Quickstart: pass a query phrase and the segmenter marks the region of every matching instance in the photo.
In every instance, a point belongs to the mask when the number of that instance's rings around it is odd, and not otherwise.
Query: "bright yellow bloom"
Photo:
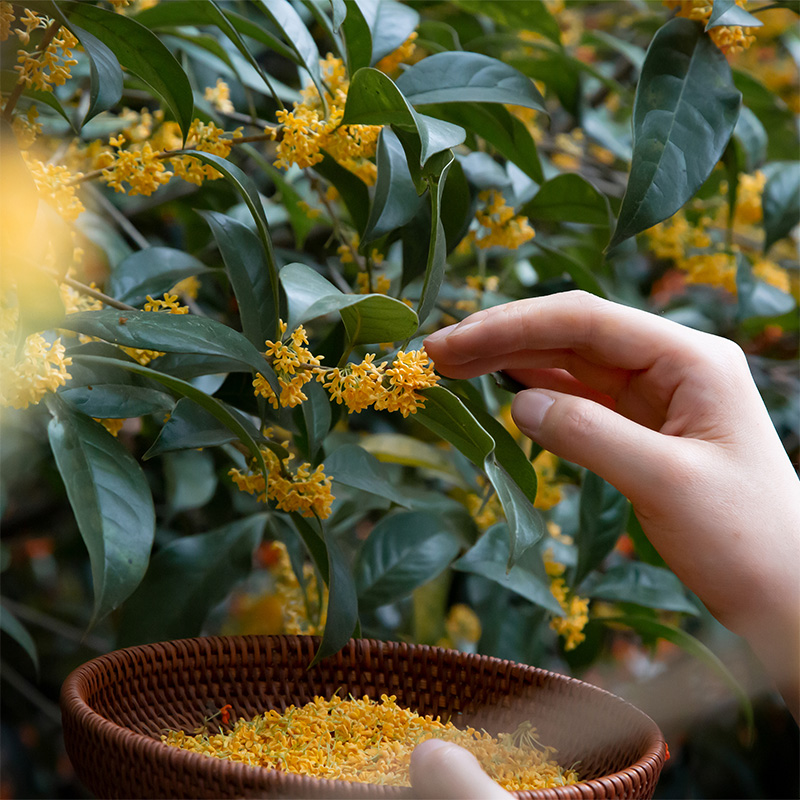
[[[578,646],[585,638],[583,630],[589,619],[588,615],[589,599],[580,597],[570,592],[563,578],[565,567],[554,559],[552,549],[547,549],[544,554],[545,569],[551,578],[551,591],[561,606],[564,613],[560,616],[555,616],[550,623],[550,627],[565,639],[564,650],[571,650]]]
[[[172,287],[170,294],[178,295],[182,295],[196,300],[200,287],[200,282],[196,276],[191,276],[184,279]]]
[[[102,172],[102,177],[115,191],[132,195],[150,195],[169,181],[173,173],[166,170],[164,161],[148,142],[128,150],[122,149],[126,138],[121,134],[110,140],[111,144],[118,149],[112,161]],[[127,182],[128,188],[124,187]]]
[[[375,68],[389,75],[393,74],[401,64],[408,63],[414,54],[416,49],[415,40],[419,37],[415,30],[409,36],[404,43],[391,53],[385,56],[375,64]]]
[[[80,177],[80,173],[72,174],[66,167],[55,164],[46,163],[29,157],[27,153],[23,152],[23,157],[32,175],[37,190],[44,200],[50,204],[66,221],[73,222],[85,209],[82,203],[76,194],[76,187],[70,183],[76,178]]]
[[[206,87],[204,93],[204,99],[210,102],[219,111],[226,113],[234,111],[234,107],[230,99],[230,90],[228,84],[220,78],[217,78],[216,87]]]
[[[13,24],[15,18],[13,6],[10,2],[6,2],[6,0],[2,0],[0,3],[0,42],[6,41],[9,38],[11,25]]]
[[[42,124],[37,122],[38,116],[38,109],[32,105],[24,116],[20,114],[15,115],[12,122],[12,127],[20,150],[28,150],[33,144],[42,131]]]
[[[482,634],[482,627],[478,615],[468,606],[460,603],[452,605],[445,620],[445,626],[450,641],[456,646],[462,649],[466,646],[477,644]]]
[[[251,463],[252,472],[246,473],[234,468],[230,470],[229,474],[240,490],[255,495],[260,502],[274,501],[278,509],[289,512],[300,512],[304,517],[316,516],[323,520],[330,515],[331,505],[334,498],[331,491],[331,478],[324,473],[324,465],[320,464],[314,470],[308,462],[300,465],[293,474],[290,469],[291,455],[281,461],[269,448],[261,448],[268,471],[267,477]]]
[[[121,430],[126,419],[105,418],[103,419],[93,418],[98,422],[103,425],[112,436],[117,437],[120,430]]]
[[[753,275],[765,282],[787,293],[791,292],[791,283],[788,271],[769,259],[761,257],[756,259],[752,267]]]
[[[162,299],[158,299],[154,300],[150,295],[147,295],[147,301],[144,306],[144,310],[149,312],[168,311],[173,314],[188,314],[190,309],[186,306],[181,306],[178,301],[178,294],[171,295],[165,292]]]
[[[198,151],[210,153],[226,159],[230,153],[233,141],[242,136],[241,128],[232,131],[231,138],[222,138],[225,134],[224,129],[217,127],[213,122],[205,123],[196,118],[190,127],[187,137],[186,147],[193,147]],[[187,155],[172,157],[170,161],[175,171],[175,175],[199,186],[206,180],[214,180],[222,177],[221,173],[211,166],[203,163],[197,159]]]
[[[749,47],[756,40],[752,33],[754,28],[735,26],[720,26],[709,29],[709,34],[712,40],[723,53],[736,53]],[[705,23],[707,22],[712,12],[713,4],[712,0],[664,0],[665,5],[672,9],[678,8],[677,16],[687,18]],[[736,0],[736,4],[744,8],[747,0]]]
[[[351,413],[358,413],[374,404],[386,391],[383,385],[385,362],[378,365],[374,364],[375,354],[368,354],[360,364],[349,364],[341,368],[335,368],[318,374],[317,380],[322,383],[334,400],[339,404],[345,404]]]
[[[575,770],[560,767],[553,758],[555,750],[540,743],[530,722],[524,721],[513,733],[500,733],[496,737],[468,726],[461,730],[451,722],[442,723],[439,717],[424,716],[396,704],[397,696],[382,694],[380,700],[315,697],[313,701],[301,707],[291,706],[284,712],[270,710],[250,721],[238,719],[228,732],[211,733],[207,724],[196,736],[174,730],[162,735],[162,741],[171,746],[206,755],[312,777],[409,787],[409,765],[411,753],[417,744],[431,738],[453,742],[469,750],[492,779],[509,791],[549,788],[576,783],[579,779]]]
[[[766,181],[766,175],[759,170],[752,175],[744,173],[739,176],[734,220],[734,224],[751,225],[759,223],[763,219],[762,196]]]
[[[484,205],[475,215],[482,229],[478,233],[470,232],[470,236],[477,246],[482,249],[499,246],[511,249],[515,249],[535,236],[535,232],[530,225],[527,217],[515,215],[513,209],[505,204],[505,199],[499,191],[493,189],[480,192],[479,199]]]
[[[561,499],[561,492],[560,483],[557,476],[558,464],[558,458],[550,452],[544,450],[534,459],[533,464],[537,479],[537,492],[534,506],[541,510],[547,510],[558,504]]]
[[[687,272],[687,283],[706,284],[723,288],[733,294],[737,292],[736,281],[736,261],[733,255],[725,252],[716,252],[714,253],[704,253],[691,256],[682,262],[681,268]]]
[[[385,372],[388,383],[387,391],[377,398],[375,405],[376,410],[399,411],[405,417],[424,407],[424,400],[417,390],[434,387],[440,379],[433,371],[433,365],[423,347],[419,350],[406,352],[402,351],[398,352],[393,363]]]
[[[373,275],[373,280],[372,293],[387,294],[391,286],[391,281],[382,273],[377,275]],[[358,292],[361,294],[370,294],[369,281],[369,274],[365,271],[358,273],[356,277]]]
[[[78,63],[72,56],[72,50],[78,46],[79,42],[67,28],[61,27],[48,44],[43,52],[32,54],[23,49],[17,51],[17,64],[14,68],[18,75],[18,79],[28,88],[32,88],[51,93],[54,86],[61,86],[71,77],[70,68]],[[23,44],[28,44],[31,31],[37,28],[46,28],[53,22],[49,18],[37,14],[30,9],[26,9],[25,16],[20,19],[26,30],[18,29],[15,32]]]
[[[305,329],[301,324],[291,335],[286,343],[281,340],[265,342],[267,348],[264,354],[276,373],[281,390],[279,398],[264,377],[258,374],[253,382],[255,393],[266,398],[274,408],[297,406],[307,399],[301,388],[314,377],[314,367],[320,367],[321,357],[315,356],[305,345],[309,344]],[[285,334],[287,327],[283,321],[279,320],[281,335]]]

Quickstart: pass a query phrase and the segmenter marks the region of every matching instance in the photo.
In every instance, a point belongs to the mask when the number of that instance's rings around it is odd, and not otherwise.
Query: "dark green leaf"
[[[365,183],[358,177],[335,161],[329,154],[325,154],[323,161],[314,166],[314,170],[334,186],[341,196],[353,223],[359,234],[363,233],[367,224],[370,205],[369,192]]]
[[[341,22],[341,32],[344,39],[348,73],[352,76],[361,68],[370,66],[372,62],[372,35],[371,31],[377,14],[377,3],[372,0],[345,0],[346,15]]]
[[[177,60],[161,41],[148,29],[130,17],[100,8],[90,4],[70,0],[60,4],[71,20],[99,39],[113,51],[120,65],[144,81],[151,90],[162,99],[174,116],[185,136],[192,121],[194,105],[191,84]]]
[[[431,158],[423,167],[424,179],[428,185],[431,208],[431,229],[425,275],[417,310],[419,325],[423,323],[435,305],[445,275],[447,244],[444,226],[441,220],[441,203],[448,172],[454,161],[453,151],[448,150]]]
[[[321,80],[320,69],[320,58],[316,43],[294,7],[286,0],[259,0],[260,7],[281,32],[295,54],[299,64],[303,66],[310,76],[319,93],[320,97],[324,97],[325,90]]]
[[[654,566],[665,567],[666,563],[652,544],[646,535],[636,514],[630,512],[627,527],[627,532],[633,542],[636,554],[640,560]]]
[[[588,573],[600,564],[605,557],[613,548],[619,537],[625,529],[630,507],[628,500],[615,488],[594,473],[587,471],[584,476],[581,492],[580,509],[580,525],[576,541],[579,555],[574,580],[576,585],[580,583]]]
[[[312,560],[316,569],[323,581],[327,586],[329,581],[329,571],[328,552],[320,532],[318,532],[319,524],[313,526],[308,520],[295,511],[290,516],[296,530]]]
[[[343,319],[351,343],[373,343],[410,337],[417,330],[417,315],[399,300],[380,294],[363,295],[345,294],[311,268],[299,263],[287,264],[281,271],[280,276],[287,298],[289,310],[288,326],[292,329],[302,322],[333,312],[339,312]]]
[[[94,591],[93,625],[117,607],[136,589],[146,571],[155,532],[155,515],[149,486],[140,466],[123,445],[100,425],[89,418],[73,411],[61,401],[53,398],[49,405],[54,415],[47,429],[54,457],[82,537],[89,553]]]
[[[148,295],[157,298],[170,290],[178,283],[186,278],[206,273],[212,271],[196,258],[181,250],[165,247],[151,247],[133,253],[114,268],[109,278],[108,291],[116,299],[132,305],[140,305],[144,303]]]
[[[384,498],[405,507],[411,505],[402,492],[396,490],[386,468],[376,457],[357,445],[344,445],[324,458],[325,472],[333,477],[334,481]]]
[[[566,222],[574,222],[592,225],[609,226],[610,212],[608,201],[590,182],[573,172],[559,175],[543,184],[535,196],[520,209],[520,213],[528,217],[534,225],[540,220]]]
[[[304,425],[309,456],[313,460],[320,449],[330,429],[332,420],[331,404],[327,393],[320,383],[315,380],[305,385],[303,390],[308,399],[301,404],[301,412]]]
[[[228,326],[208,318],[186,314],[182,315],[161,312],[123,311],[107,308],[102,310],[82,312],[68,315],[58,324],[62,328],[98,338],[123,346],[174,353],[219,356],[231,361],[236,361],[260,373],[272,383],[274,389],[279,388],[274,373],[263,355],[242,335]]]
[[[266,514],[257,514],[209,532],[180,538],[167,545],[155,555],[145,577],[137,591],[124,606],[119,631],[119,646],[196,636],[202,632],[204,621],[213,607],[224,600],[232,589],[250,574],[254,550],[260,541],[266,519]]]
[[[684,588],[680,581],[670,570],[644,563],[629,561],[613,567],[592,581],[594,575],[589,577],[579,589],[581,594],[611,602],[632,603],[646,607],[695,615],[699,612],[697,608],[686,596]]]
[[[763,164],[766,158],[768,139],[766,130],[754,113],[747,107],[743,105],[733,133],[733,139],[741,149],[743,156],[740,160],[740,170],[750,173]]]
[[[711,13],[705,27],[705,32],[714,27],[725,26],[759,27],[763,25],[761,21],[743,8],[737,5],[735,0],[713,0],[713,5]]]
[[[0,603],[0,629],[6,633],[19,644],[30,658],[36,672],[37,676],[39,672],[39,661],[37,648],[33,639],[28,631],[7,608]]]
[[[568,274],[578,288],[601,297],[608,297],[607,293],[597,278],[586,266],[576,259],[559,250],[545,245],[541,239],[533,239],[533,245],[545,256],[534,256],[530,258],[531,263],[543,276],[557,272]],[[545,269],[539,268],[543,261]]]
[[[261,241],[245,224],[219,212],[198,210],[209,225],[222,255],[238,305],[243,333],[253,345],[260,349],[273,334],[278,310],[275,306],[270,281],[270,271]]]
[[[391,128],[384,128],[379,137],[376,156],[377,176],[368,222],[361,238],[362,245],[366,245],[399,228],[408,223],[413,218],[420,206],[421,202],[410,174],[403,147]]]
[[[665,24],[657,33],[649,47],[636,93],[633,116],[634,140],[631,170],[617,225],[609,245],[611,247],[669,217],[694,195],[721,157],[737,119],[742,96],[733,84],[730,69],[724,55],[703,32],[700,24],[677,16]]]
[[[269,283],[273,309],[279,309],[278,271],[267,220],[263,205],[255,183],[243,171],[233,164],[218,156],[208,153],[192,151],[191,155],[209,164],[221,172],[224,176],[237,190],[252,214],[263,249]],[[278,334],[278,321],[276,315],[273,321],[273,340]],[[263,320],[261,324],[266,324],[267,320]]]
[[[675,626],[660,622],[644,615],[626,615],[598,619],[602,624],[619,624],[627,626],[644,636],[662,638],[675,644],[704,663],[719,674],[736,695],[749,727],[752,731],[753,723],[753,709],[747,693],[721,660],[705,645],[695,637]]]
[[[770,284],[756,278],[749,261],[743,254],[739,253],[737,257],[737,271],[736,275],[737,295],[737,318],[742,321],[754,318],[774,318],[792,311],[797,307],[793,296]]]
[[[773,244],[788,234],[800,221],[800,163],[793,161],[770,164],[771,172],[762,195],[763,221],[765,233],[764,252],[768,251]]]
[[[445,527],[439,518],[423,512],[404,512],[384,517],[372,530],[358,555],[355,567],[355,575],[360,605],[365,608],[378,606],[396,601],[410,594],[416,588],[431,580],[444,570],[458,553],[460,546],[457,537]]]
[[[328,557],[328,582],[329,596],[327,617],[323,637],[312,664],[339,651],[353,635],[358,623],[358,601],[352,569],[334,536],[328,535],[325,540]]]
[[[464,139],[464,129],[444,121],[428,117],[415,111],[389,77],[376,69],[364,68],[355,73],[351,81],[342,124],[368,124],[377,125],[390,124],[405,130],[417,133],[421,141],[420,165],[425,164],[429,157],[462,143]]]
[[[483,576],[523,597],[531,602],[559,615],[564,612],[550,591],[549,584],[540,555],[535,547],[524,552],[515,565],[508,569],[508,563],[510,555],[510,539],[508,527],[504,522],[491,527],[466,554],[453,564],[454,569]]]
[[[370,66],[374,65],[383,58],[393,52],[405,42],[418,25],[419,19],[419,13],[408,5],[392,0],[379,0],[375,20],[371,27],[372,47]]]
[[[113,51],[97,37],[88,31],[67,19],[59,6],[53,1],[48,6],[53,12],[53,16],[71,30],[83,47],[89,60],[91,76],[90,105],[80,125],[85,124],[99,113],[113,108],[121,98],[123,89],[123,73],[119,62]]]
[[[508,525],[510,538],[508,562],[508,568],[512,568],[520,560],[524,553],[544,536],[546,529],[544,520],[539,511],[535,509],[529,499],[517,483],[500,464],[496,454],[492,453],[485,459],[484,469],[501,502]]]
[[[406,70],[397,80],[396,86],[413,106],[457,102],[480,102],[519,105],[545,112],[544,99],[529,78],[514,68],[486,55],[461,51],[440,53],[429,56]]]
[[[501,105],[484,103],[450,103],[437,106],[426,107],[426,111],[449,121],[477,134],[508,160],[512,162],[537,183],[542,183],[544,179],[535,143],[525,125]]]
[[[237,434],[226,425],[220,422],[217,417],[192,400],[184,397],[177,402],[169,418],[163,426],[158,436],[143,458],[148,459],[167,452],[189,449],[206,448],[230,442],[238,438]],[[224,403],[220,404],[229,412],[250,435],[254,441],[266,444],[266,441],[254,424],[243,413]]]
[[[465,10],[475,14],[484,14],[502,25],[515,31],[526,30],[538,32],[557,44],[561,43],[561,33],[557,22],[547,9],[542,0],[514,0],[503,2],[483,2],[483,0],[457,0],[457,5]]]
[[[494,441],[464,405],[462,401],[451,392],[443,387],[437,386],[419,392],[425,399],[425,407],[417,410],[414,418],[454,446],[477,466],[483,467],[484,461],[494,448]]]
[[[207,451],[191,450],[182,450],[166,454],[162,460],[164,473],[164,484],[166,492],[166,501],[169,514],[176,514],[189,510],[202,508],[211,500],[218,486],[218,478],[215,468],[213,455]]]

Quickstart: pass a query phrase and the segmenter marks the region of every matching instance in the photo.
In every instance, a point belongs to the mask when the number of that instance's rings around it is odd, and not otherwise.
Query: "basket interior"
[[[72,706],[84,704],[80,725],[104,727],[106,737],[117,727],[156,740],[165,729],[194,730],[208,713],[230,703],[233,717],[250,718],[268,709],[283,710],[291,704],[302,705],[317,696],[348,695],[378,699],[382,694],[395,695],[400,705],[453,722],[460,727],[468,725],[494,733],[514,730],[522,721],[531,721],[543,743],[557,748],[556,760],[566,767],[577,763],[582,780],[596,779],[628,768],[640,759],[658,757],[663,741],[655,724],[638,710],[609,693],[575,680],[511,662],[436,648],[354,639],[341,652],[309,669],[318,641],[312,637],[252,636],[183,640],[121,650],[90,662],[71,676],[64,689],[65,731]],[[192,755],[173,750],[171,755]]]

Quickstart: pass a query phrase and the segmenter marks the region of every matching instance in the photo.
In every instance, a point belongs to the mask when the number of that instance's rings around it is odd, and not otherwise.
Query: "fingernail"
[[[451,325],[444,328],[442,328],[432,333],[425,338],[425,342],[433,342],[441,340],[454,331],[457,325]]]
[[[512,405],[512,417],[519,428],[528,434],[538,432],[541,427],[545,415],[554,402],[554,398],[550,395],[537,390],[527,390],[516,395]]]

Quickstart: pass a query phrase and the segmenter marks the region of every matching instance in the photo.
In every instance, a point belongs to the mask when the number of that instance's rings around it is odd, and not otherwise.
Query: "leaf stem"
[[[64,276],[61,281],[77,291],[92,297],[102,302],[107,305],[121,310],[130,311],[137,311],[135,307],[117,300],[104,293],[85,284],[69,276]]]

